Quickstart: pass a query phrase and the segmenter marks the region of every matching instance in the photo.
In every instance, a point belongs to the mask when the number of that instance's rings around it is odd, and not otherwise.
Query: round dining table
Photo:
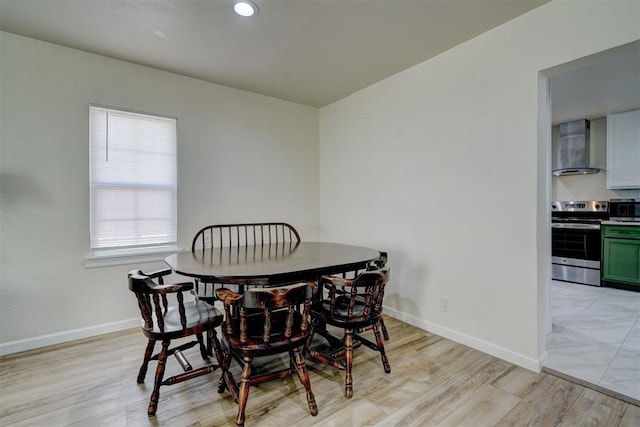
[[[291,283],[297,281],[316,280],[322,275],[339,273],[364,269],[374,260],[380,257],[380,252],[369,248],[329,242],[288,242],[286,243],[208,248],[191,252],[180,252],[166,257],[165,261],[175,273],[199,279],[203,282],[270,286]]]

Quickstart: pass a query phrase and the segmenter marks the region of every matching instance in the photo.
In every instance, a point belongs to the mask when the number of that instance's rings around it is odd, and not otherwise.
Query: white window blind
[[[90,231],[92,252],[115,249],[131,249],[175,245],[177,241],[176,199],[177,187],[176,136],[176,119],[143,114],[90,105]]]

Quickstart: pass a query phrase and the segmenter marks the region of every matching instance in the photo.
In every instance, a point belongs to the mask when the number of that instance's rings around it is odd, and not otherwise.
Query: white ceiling
[[[317,107],[325,106],[391,75],[424,61],[545,3],[550,0],[255,0],[261,10],[256,18],[242,18],[233,14],[231,0],[0,0],[0,30],[54,43],[278,98]]]
[[[551,77],[551,88],[552,120],[554,124],[566,121],[585,118],[590,120],[604,117],[609,113],[621,112],[640,108],[640,42],[636,42],[599,54],[594,58],[584,58],[573,64],[568,64],[568,70]]]

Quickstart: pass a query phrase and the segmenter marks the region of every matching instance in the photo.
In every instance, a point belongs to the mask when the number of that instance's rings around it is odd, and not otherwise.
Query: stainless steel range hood
[[[599,173],[600,169],[591,167],[589,163],[590,159],[590,122],[587,120],[575,120],[569,122],[561,123],[559,126],[558,138],[554,140],[553,153],[553,175],[558,176]]]

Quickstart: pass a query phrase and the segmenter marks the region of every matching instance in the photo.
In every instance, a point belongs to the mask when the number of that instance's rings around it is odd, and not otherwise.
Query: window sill
[[[164,247],[130,249],[122,250],[107,250],[93,253],[87,256],[83,262],[86,269],[120,265],[145,263],[162,261],[168,256],[182,250],[175,246],[162,246]]]

